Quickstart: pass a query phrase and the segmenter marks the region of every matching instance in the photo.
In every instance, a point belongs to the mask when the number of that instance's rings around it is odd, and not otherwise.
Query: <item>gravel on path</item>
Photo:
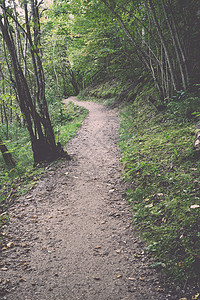
[[[76,137],[68,144],[67,149],[72,158],[70,161],[63,161],[54,166],[50,166],[38,185],[26,195],[20,198],[10,210],[10,223],[3,228],[4,234],[7,239],[7,248],[0,253],[0,299],[15,300],[123,300],[129,299],[136,300],[155,300],[174,299],[170,293],[163,290],[160,284],[158,275],[151,267],[152,261],[145,251],[145,244],[135,233],[131,223],[132,218],[130,208],[123,196],[125,187],[121,177],[120,151],[118,145],[118,134],[119,124],[117,112],[95,103],[79,102],[75,97],[65,100],[65,104],[70,100],[89,109],[89,115],[84,122]]]

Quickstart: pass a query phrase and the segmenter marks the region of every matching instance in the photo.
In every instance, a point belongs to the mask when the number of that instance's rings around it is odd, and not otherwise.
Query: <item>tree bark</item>
[[[10,152],[8,150],[1,138],[0,139],[0,150],[3,156],[3,158],[5,162],[8,167],[15,167],[16,165],[15,161],[12,156]]]
[[[33,48],[38,50],[38,47],[35,47],[32,43],[31,33],[30,28],[28,23],[27,28],[27,33],[30,44],[31,48],[32,54],[32,59],[36,55],[37,59],[38,67],[34,58],[33,61],[35,72],[40,72],[40,74],[37,78],[37,81],[40,98],[38,100],[38,104],[40,113],[37,112],[37,107],[33,101],[30,92],[26,79],[24,76],[22,68],[20,65],[17,57],[15,45],[10,30],[9,22],[6,13],[5,1],[3,4],[3,11],[4,23],[0,18],[0,28],[2,32],[3,38],[7,46],[10,56],[15,79],[15,86],[18,96],[20,109],[23,114],[25,118],[31,141],[32,148],[33,152],[34,162],[36,164],[41,162],[46,161],[54,160],[61,155],[60,146],[59,148],[56,146],[54,134],[52,126],[50,120],[46,101],[44,91],[45,87],[44,82],[43,72],[41,60],[37,52],[33,52]],[[26,4],[24,4],[26,9]],[[28,14],[25,15],[28,17]]]
[[[173,43],[173,44],[175,51],[177,59],[178,64],[180,71],[181,76],[183,85],[183,89],[186,90],[187,88],[187,79],[185,78],[184,69],[182,65],[181,57],[179,51],[176,40],[173,28],[171,23],[170,22],[166,8],[163,0],[161,0],[161,2],[163,10],[168,27],[170,32]]]
[[[169,68],[170,73],[173,86],[175,92],[176,91],[177,91],[176,77],[174,72],[172,63],[170,55],[168,49],[167,44],[164,37],[162,30],[158,22],[157,16],[156,15],[154,6],[152,2],[152,0],[148,0],[150,8],[151,13],[154,21],[155,26],[158,32],[158,34],[164,50],[165,52],[166,57]]]

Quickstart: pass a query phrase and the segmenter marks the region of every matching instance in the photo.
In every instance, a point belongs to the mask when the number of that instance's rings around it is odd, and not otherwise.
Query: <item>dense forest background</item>
[[[148,86],[154,88],[154,98],[160,100],[160,109],[174,98],[179,99],[188,91],[198,91],[199,69],[199,18],[200,10],[198,1],[83,1],[55,1],[47,8],[42,1],[12,1],[1,1],[1,17],[0,21],[1,33],[1,63],[0,67],[1,89],[1,123],[6,125],[5,132],[7,140],[9,136],[9,125],[15,122],[21,126],[26,125],[30,136],[35,164],[46,159],[45,153],[49,152],[49,159],[59,156],[59,148],[56,144],[47,106],[47,103],[52,104],[64,96],[76,95],[87,86],[110,80],[126,85],[125,90],[133,91],[135,86]],[[7,164],[14,164],[13,158],[7,158]],[[43,148],[44,153],[40,153]]]
[[[45,161],[52,161],[66,154],[62,149],[87,112],[71,104],[65,110],[61,103],[62,99],[72,95],[76,95],[106,99],[113,105],[130,105],[125,114],[121,133],[122,137],[122,160],[126,168],[125,177],[129,180],[133,180],[135,174],[140,174],[141,183],[135,177],[136,193],[129,191],[129,201],[136,199],[137,212],[135,216],[135,223],[144,230],[157,232],[158,236],[152,238],[149,249],[157,253],[158,259],[165,254],[169,272],[179,280],[187,277],[182,273],[187,272],[188,278],[197,278],[200,264],[199,247],[199,238],[197,193],[198,189],[199,155],[193,153],[193,142],[195,138],[191,133],[196,123],[197,135],[196,145],[198,149],[200,102],[200,5],[198,0],[128,0],[80,0],[76,1],[56,0],[45,3],[38,0],[0,0],[0,9],[0,149],[2,153],[0,160],[1,181],[4,200],[17,193],[15,185],[20,183],[19,176],[29,177],[27,169]],[[151,164],[134,162],[134,155],[142,150],[132,145],[132,136],[138,134],[138,146],[144,139],[148,140],[149,128],[154,128],[155,139],[159,137],[163,145],[162,151],[156,155],[165,156],[168,161],[163,161],[162,168],[157,166],[152,157]],[[154,229],[149,227],[148,213],[139,205],[146,201],[147,211],[154,205],[148,202],[152,198],[155,203],[159,203],[159,196],[166,192],[165,202],[177,195],[174,204],[160,204],[152,214]],[[169,218],[173,225],[168,233],[165,228],[165,241],[160,239],[160,232],[157,227],[164,226]],[[157,146],[153,143],[146,145],[144,159],[151,154]],[[193,208],[194,214],[184,219],[183,215],[189,206]],[[159,179],[149,197],[152,182],[159,174]],[[184,196],[178,192],[181,186],[187,185]],[[158,123],[163,124],[162,137],[157,129]],[[163,172],[176,172],[161,180]],[[34,183],[35,174],[32,170],[28,180]],[[161,268],[167,264],[159,261],[156,267]],[[170,177],[176,182],[176,189],[172,186]],[[172,251],[176,251],[176,258],[171,259]],[[167,243],[171,243],[172,246],[167,253]],[[140,120],[142,114],[149,117]],[[174,235],[175,239],[170,239],[168,235]],[[180,214],[176,210],[182,206]],[[173,127],[164,127],[171,123]],[[157,164],[159,159],[154,155]],[[153,119],[155,123],[147,123]],[[147,124],[142,130],[142,124]],[[142,215],[146,218],[144,223]],[[148,115],[153,108],[153,113]]]

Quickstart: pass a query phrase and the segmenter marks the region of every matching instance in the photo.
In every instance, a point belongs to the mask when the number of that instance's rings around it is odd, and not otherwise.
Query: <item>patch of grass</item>
[[[109,107],[116,107],[119,105],[121,106],[124,101],[126,102],[134,98],[135,98],[135,94],[136,92],[135,88],[134,88],[136,84],[130,81],[125,82],[121,81],[116,78],[109,81],[102,82],[98,85],[90,86],[84,90],[80,92],[79,96],[78,97],[83,100],[88,101],[97,102]]]
[[[53,123],[54,125],[56,142],[60,142],[63,147],[67,144],[68,141],[76,135],[77,131],[81,126],[83,121],[88,114],[88,110],[83,107],[76,105],[72,102],[70,101],[67,106],[61,103],[57,103],[53,105],[50,110],[55,112],[52,115]]]
[[[200,273],[200,160],[193,150],[194,137],[192,133],[194,126],[193,120],[187,121],[183,118],[175,119],[173,113],[161,113],[149,102],[145,93],[139,95],[132,105],[128,106],[121,114],[120,144],[122,155],[121,159],[124,169],[124,176],[126,180],[130,182],[130,188],[127,193],[127,198],[133,209],[133,222],[146,240],[148,245],[147,250],[155,255],[156,261],[154,267],[163,268],[176,282],[191,281],[198,281]]]

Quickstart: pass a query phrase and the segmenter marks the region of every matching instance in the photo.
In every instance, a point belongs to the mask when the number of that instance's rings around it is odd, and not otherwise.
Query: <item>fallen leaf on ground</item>
[[[191,205],[190,207],[191,209],[200,208],[200,205]]]
[[[142,256],[139,254],[134,254],[134,257],[139,258]]]
[[[115,278],[121,278],[123,276],[119,274],[115,276],[117,277]]]
[[[103,247],[99,245],[97,245],[97,247],[96,245],[94,249],[99,249]]]
[[[93,275],[93,279],[96,280],[100,280],[100,277],[94,276]]]
[[[19,281],[22,282],[26,282],[26,279],[22,278],[19,278]]]
[[[192,300],[198,300],[200,296],[200,293],[196,294],[196,295],[192,297]]]
[[[100,224],[105,224],[107,222],[105,221],[101,221]]]
[[[144,206],[148,208],[149,208],[153,207],[153,203],[146,205]]]
[[[6,285],[9,281],[9,279],[4,279],[3,284],[4,285]]]
[[[9,242],[7,245],[8,248],[14,247],[14,243],[13,242]]]

